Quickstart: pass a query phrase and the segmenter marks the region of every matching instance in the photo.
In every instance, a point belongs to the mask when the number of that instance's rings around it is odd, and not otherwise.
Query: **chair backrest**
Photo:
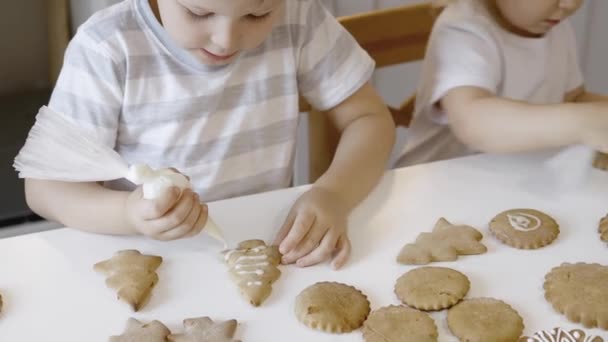
[[[416,61],[423,59],[434,22],[439,11],[428,2],[424,3],[368,12],[339,18],[340,23],[347,29],[375,61],[377,68]],[[324,114],[316,111],[301,100],[301,112],[309,112],[309,178],[312,183],[321,176],[328,168],[333,158],[340,135]],[[399,108],[389,108],[397,126],[408,126],[414,111],[415,96],[411,95]]]

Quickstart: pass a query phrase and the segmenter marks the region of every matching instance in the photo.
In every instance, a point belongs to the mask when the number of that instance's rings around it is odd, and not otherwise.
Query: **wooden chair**
[[[338,18],[341,23],[370,55],[375,61],[378,68],[420,60],[424,58],[426,47],[438,10],[429,3],[418,4],[368,12],[356,15]],[[301,99],[300,106],[301,112],[309,112],[309,175],[311,183],[319,178],[329,167],[335,153],[340,134],[323,113],[317,112]],[[408,126],[413,114],[415,102],[414,94],[398,108],[389,108],[397,126]]]

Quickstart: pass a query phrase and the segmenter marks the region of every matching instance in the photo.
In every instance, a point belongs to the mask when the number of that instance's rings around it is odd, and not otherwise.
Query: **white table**
[[[293,315],[294,299],[301,290],[318,281],[338,281],[354,285],[368,295],[373,309],[399,303],[392,290],[398,277],[414,267],[397,264],[395,258],[403,244],[413,241],[420,232],[431,230],[436,220],[442,215],[453,222],[475,226],[484,233],[483,243],[489,248],[485,255],[462,257],[455,262],[433,264],[451,267],[465,273],[473,283],[468,297],[494,297],[510,303],[525,320],[525,334],[557,326],[573,329],[582,327],[569,322],[544,300],[542,287],[545,273],[564,262],[595,262],[608,265],[608,246],[600,241],[597,231],[598,219],[608,212],[608,175],[595,170],[583,188],[560,197],[541,191],[532,193],[521,187],[519,172],[533,172],[536,156],[514,158],[482,155],[388,172],[379,187],[351,216],[350,231],[353,247],[352,259],[344,270],[335,272],[327,264],[304,269],[282,266],[282,275],[276,283],[269,299],[259,308],[253,308],[243,299],[227,276],[226,267],[218,256],[222,247],[205,235],[188,240],[165,243],[138,237],[117,237],[93,235],[65,229],[0,240],[0,289],[5,301],[4,311],[0,316],[0,342],[43,341],[106,341],[108,336],[121,332],[128,317],[132,316],[144,321],[158,319],[174,331],[181,331],[181,322],[184,318],[208,315],[217,320],[236,318],[240,323],[236,336],[246,342],[301,341],[362,341],[360,331],[339,336],[317,332],[300,324]],[[306,188],[296,188],[209,204],[210,211],[232,242],[259,237],[271,242],[291,204]],[[122,249],[138,249],[144,253],[160,255],[165,259],[158,271],[160,280],[147,307],[135,315],[104,285],[104,277],[92,271],[92,265]],[[488,233],[487,222],[502,210],[521,207],[535,208],[553,216],[561,224],[561,233],[553,245],[534,251],[517,250],[502,244]],[[445,311],[432,314],[440,330],[439,341],[456,341],[447,328]],[[608,338],[608,332],[593,328],[590,333]]]

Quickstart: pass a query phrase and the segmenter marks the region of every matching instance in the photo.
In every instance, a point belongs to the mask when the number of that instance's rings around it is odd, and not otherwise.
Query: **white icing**
[[[235,269],[239,270],[238,269],[250,267],[262,267],[269,266],[269,262],[259,262],[261,263],[243,264],[239,264],[235,265]]]
[[[261,286],[262,284],[262,282],[260,281],[249,281],[245,284],[248,286]]]
[[[249,274],[256,274],[260,276],[264,274],[265,272],[264,270],[260,269],[255,269],[257,270],[249,271],[237,271],[236,273],[240,275]]]
[[[541,225],[541,220],[537,217],[533,215],[524,213],[519,213],[511,215],[507,213],[508,220],[511,226],[515,229],[519,231],[527,232],[537,230]]]
[[[224,256],[224,259],[226,262],[229,261],[229,260],[232,255],[233,254],[237,252],[237,250],[229,250],[231,251],[226,252]]]
[[[528,337],[525,342],[578,342],[583,336],[580,332],[575,330],[570,332],[566,331],[561,328],[556,328],[550,331],[542,331],[538,332],[532,337]],[[583,342],[591,342],[596,336],[586,336]]]
[[[256,247],[252,249],[251,249],[254,253],[258,253],[268,248],[265,246],[259,246],[257,247]]]
[[[258,256],[241,256],[234,262],[239,263],[240,263],[245,260],[265,260],[268,258],[267,255],[260,255]]]

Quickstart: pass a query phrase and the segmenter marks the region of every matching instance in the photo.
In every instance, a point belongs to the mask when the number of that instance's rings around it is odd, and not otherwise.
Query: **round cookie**
[[[370,303],[367,298],[362,292],[351,286],[335,282],[320,282],[310,286],[305,289],[296,297],[295,312],[299,321],[311,328],[331,333],[345,333],[359,328],[366,319],[370,311]]]
[[[513,209],[501,213],[492,219],[489,225],[491,233],[504,243],[510,246],[521,249],[536,249],[548,245],[556,239],[559,233],[559,226],[555,220],[546,214],[536,210],[530,209]]]
[[[410,271],[400,277],[397,281],[394,289],[397,296],[404,304],[417,309],[427,311],[442,310],[450,307],[461,301],[468,292],[470,288],[470,283],[467,277],[463,274],[453,269],[441,267],[422,267]]]
[[[573,264],[565,263],[560,266],[553,268],[545,277],[544,287],[546,300],[550,302],[555,310],[565,315],[571,322],[581,323],[588,328],[598,327],[608,331],[608,266],[604,266],[597,264],[591,264],[581,263]]]
[[[600,220],[599,228],[600,238],[603,241],[608,242],[608,216],[606,216]]]
[[[449,327],[452,333],[462,341],[482,341],[505,342],[517,342],[522,333],[524,328],[522,317],[512,307],[502,301],[490,298],[477,298],[463,301],[448,310],[447,318]]]
[[[407,342],[411,341],[422,342],[436,342],[438,338],[438,334],[436,326],[433,319],[427,314],[420,311],[403,306],[388,306],[372,312],[364,323],[362,330],[365,342]]]
[[[545,330],[537,332],[533,336],[529,337],[525,336],[520,338],[518,342],[545,342],[549,341],[558,342],[604,342],[604,339],[598,336],[589,336],[583,331],[579,329],[571,330],[570,331],[560,328],[555,328],[551,330]]]

